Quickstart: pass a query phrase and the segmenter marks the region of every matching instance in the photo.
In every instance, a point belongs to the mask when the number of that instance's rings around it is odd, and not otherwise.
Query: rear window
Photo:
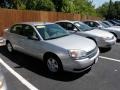
[[[22,33],[22,25],[14,25],[10,30],[11,33],[13,33],[21,35]]]

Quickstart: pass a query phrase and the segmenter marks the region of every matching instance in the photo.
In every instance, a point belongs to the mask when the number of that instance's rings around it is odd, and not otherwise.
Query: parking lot
[[[35,90],[119,90],[120,86],[119,84],[120,78],[120,54],[119,56],[120,50],[120,43],[118,43],[111,48],[113,49],[101,49],[101,51],[98,63],[95,64],[90,71],[87,71],[83,73],[72,73],[66,72],[56,76],[49,74],[45,69],[41,61],[27,55],[21,54],[23,53],[16,52],[13,54],[8,53],[5,47],[0,47],[0,63],[1,61],[0,68],[1,70],[5,76],[8,88],[8,90],[30,90],[28,89]]]

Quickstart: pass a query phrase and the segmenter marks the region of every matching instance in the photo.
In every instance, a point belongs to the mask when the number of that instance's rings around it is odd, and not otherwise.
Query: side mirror
[[[77,32],[77,28],[74,28],[73,31]]]
[[[40,39],[38,37],[28,36],[28,39],[33,40],[39,41],[38,40]]]
[[[100,25],[97,27],[100,29],[104,28]]]

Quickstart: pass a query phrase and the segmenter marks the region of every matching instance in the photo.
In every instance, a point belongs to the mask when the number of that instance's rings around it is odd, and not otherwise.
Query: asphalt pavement
[[[2,63],[0,63],[0,69],[3,73],[7,82],[8,90],[45,90],[119,90],[120,88],[120,83],[119,85],[120,77],[120,43],[118,43],[115,45],[110,49],[101,49],[100,57],[98,62],[92,67],[92,69],[83,73],[75,73],[65,72],[55,76],[46,71],[45,67],[44,67],[42,62],[39,60],[30,56],[24,54],[16,51],[12,54],[8,53],[5,47],[4,46],[0,47],[0,57],[3,62],[10,67],[6,68],[4,64]],[[11,73],[11,68],[14,71],[12,72]]]

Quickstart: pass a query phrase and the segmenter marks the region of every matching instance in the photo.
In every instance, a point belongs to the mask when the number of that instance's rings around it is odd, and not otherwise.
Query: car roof
[[[22,22],[20,23],[16,23],[19,24],[25,24],[33,26],[42,25],[54,24],[55,23],[45,22]]]
[[[77,21],[67,20],[58,20],[60,21],[56,21],[55,23],[62,22],[67,22],[72,23],[79,22],[81,21]]]

